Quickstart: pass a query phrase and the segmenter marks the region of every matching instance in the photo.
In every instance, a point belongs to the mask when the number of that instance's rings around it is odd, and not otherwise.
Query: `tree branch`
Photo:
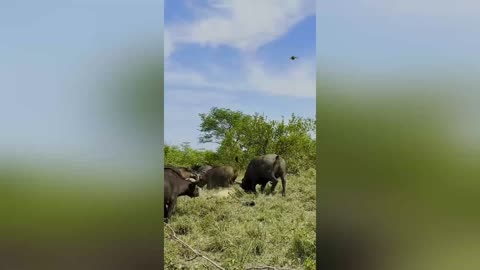
[[[191,250],[195,255],[194,257],[187,260],[188,261],[194,260],[195,258],[200,257],[201,257],[208,261],[212,264],[217,268],[222,270],[226,270],[225,269],[215,262],[207,257],[203,255],[198,251],[193,248],[178,237],[173,229],[169,224],[165,223],[163,224],[168,228],[169,228],[172,233],[170,236],[176,241],[177,241],[187,248]],[[255,267],[248,267],[244,269],[247,270],[262,269],[267,270],[291,270],[293,269],[283,268],[278,268],[270,266],[257,266]]]
[[[247,270],[260,269],[275,270],[291,270],[293,269],[282,268],[278,268],[270,266],[258,266],[256,267],[248,267],[244,269]]]
[[[170,229],[172,233],[171,236],[172,238],[180,243],[184,246],[191,250],[196,256],[193,258],[188,260],[192,260],[199,256],[205,259],[215,266],[217,268],[222,270],[226,270],[225,269],[215,262],[207,257],[203,255],[198,251],[193,248],[189,245],[179,238],[177,236],[175,232],[171,226],[169,224],[165,223],[164,224],[165,226]]]

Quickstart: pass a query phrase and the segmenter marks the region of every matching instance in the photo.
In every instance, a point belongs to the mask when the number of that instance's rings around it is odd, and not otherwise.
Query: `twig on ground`
[[[256,267],[248,267],[244,269],[247,270],[261,269],[265,270],[290,270],[292,269],[282,268],[278,268],[270,266],[258,266]]]
[[[186,261],[191,261],[197,258],[198,256],[199,255],[195,255],[195,256],[189,259],[186,259]]]
[[[169,224],[165,223],[163,224],[170,229],[172,233],[171,237],[173,237],[173,238],[184,246],[191,250],[196,255],[193,259],[189,259],[191,260],[195,259],[197,257],[201,257],[208,261],[212,264],[217,268],[222,270],[226,270],[225,269],[215,262],[207,257],[203,255],[198,251],[193,248],[189,245],[179,238],[177,236],[175,232],[171,226]]]

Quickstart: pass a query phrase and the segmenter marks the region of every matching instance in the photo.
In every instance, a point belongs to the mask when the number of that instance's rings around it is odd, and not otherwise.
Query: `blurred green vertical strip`
[[[478,55],[473,54],[463,59],[461,50],[434,51],[436,64],[432,64],[425,53],[431,51],[423,45],[435,42],[435,38],[416,34],[413,28],[397,27],[410,22],[410,17],[400,15],[393,26],[388,16],[371,17],[366,10],[344,10],[342,3],[337,6],[324,4],[325,9],[317,8],[317,172],[317,269],[410,269],[479,269],[480,233],[478,206],[480,202],[480,139],[478,115],[480,106],[479,83],[475,76],[478,72]],[[391,37],[405,35],[423,54],[411,53],[403,43],[385,55],[385,62],[377,66],[373,58],[378,57],[379,50],[368,50],[366,44],[373,45],[377,49],[387,49],[387,36],[380,35],[382,29],[375,29],[377,25],[385,27]],[[457,35],[457,28],[446,27],[432,16],[430,25],[424,29],[440,30],[446,38],[453,28]],[[366,29],[377,38],[368,43],[362,32]],[[470,44],[472,35],[469,31],[464,44]],[[340,40],[344,43],[332,44],[332,40]],[[470,65],[473,70],[459,68]],[[341,35],[343,39],[335,39],[334,35]],[[443,56],[451,53],[448,59]]]
[[[5,92],[22,92],[22,99],[35,101],[39,106],[30,112],[28,107],[21,108],[28,117],[12,118],[15,122],[34,127],[32,138],[23,137],[22,128],[16,131],[20,139],[15,147],[0,155],[0,269],[162,269],[163,259],[162,201],[163,197],[163,49],[163,2],[145,1],[107,5],[91,2],[78,5],[74,3],[48,3],[11,8],[18,16],[5,16],[6,26],[19,24],[5,40],[26,45],[28,61],[21,60],[24,54],[12,55],[33,85],[5,87]],[[37,27],[33,36],[28,27],[23,27],[24,20]],[[30,113],[44,120],[47,125],[37,124]],[[38,82],[28,76],[33,74],[43,78]],[[37,46],[46,40],[51,43],[47,46]],[[153,21],[155,32],[146,25]],[[142,27],[134,25],[140,19]],[[130,16],[119,16],[123,11]],[[32,38],[26,43],[23,38]],[[59,9],[59,13],[49,11]]]
[[[321,152],[321,118],[319,114],[319,106],[320,90],[321,82],[319,79],[319,70],[320,66],[319,51],[319,45],[321,41],[320,24],[320,16],[319,10],[321,5],[316,1],[316,58],[315,60],[317,64],[316,67],[316,117],[315,116],[316,122],[316,172],[317,170],[316,179],[316,241],[316,265],[317,269],[321,269],[319,262],[321,259],[319,252],[319,248],[320,224],[320,219],[321,211],[319,206],[322,199],[321,194],[322,183],[321,179],[322,171],[321,164],[320,160],[322,159]]]
[[[164,97],[164,65],[165,61],[164,50],[164,42],[162,38],[161,55],[162,63],[161,68],[160,81],[161,85],[160,102],[161,106],[160,115],[161,115],[159,123],[161,128],[160,137],[160,143],[161,147],[160,152],[160,169],[163,169],[164,165],[165,158],[164,153],[164,126],[165,120],[164,122],[165,113],[164,106],[165,108]],[[161,171],[159,179],[160,179],[160,201],[159,205],[161,209],[160,211],[162,219],[164,214],[164,209],[161,204],[164,200],[164,194],[163,190],[164,182],[164,177],[163,170],[159,170]],[[164,266],[164,236],[163,221],[162,223],[160,232],[161,242],[161,248],[163,252],[161,254],[161,262]],[[162,8],[161,17],[162,25],[160,26],[162,30],[162,36],[163,38],[164,26],[164,19],[165,5],[164,0],[161,0],[162,4]]]
[[[472,263],[468,269],[477,269],[478,260],[472,255],[480,249],[478,238],[478,226],[480,219],[477,213],[480,194],[478,163],[473,165],[480,155],[479,149],[459,140],[461,134],[453,120],[458,107],[458,93],[435,82],[425,82],[420,85],[412,80],[411,85],[401,81],[400,76],[381,85],[368,83],[368,77],[348,86],[344,81],[352,78],[329,75],[320,71],[317,75],[318,160],[317,213],[317,257],[319,269],[352,269],[342,263],[346,261],[358,262],[356,269],[453,269],[446,266],[468,261]],[[440,257],[432,255],[437,252],[449,255]],[[444,81],[438,76],[437,81]]]

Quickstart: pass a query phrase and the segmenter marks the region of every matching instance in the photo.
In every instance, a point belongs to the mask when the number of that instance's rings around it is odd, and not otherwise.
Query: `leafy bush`
[[[165,145],[164,149],[165,159],[165,165],[172,165],[190,167],[196,164],[209,164],[214,163],[218,159],[216,153],[212,151],[206,150],[197,150],[190,147],[189,143],[185,142],[180,146],[175,146]]]
[[[216,151],[204,151],[192,149],[187,142],[179,146],[165,146],[165,163],[189,167],[195,164],[226,165],[232,165],[244,170],[254,157],[275,152],[286,160],[288,173],[295,174],[315,167],[316,156],[315,125],[315,120],[296,116],[293,114],[289,120],[282,119],[281,121],[269,120],[266,116],[258,114],[248,115],[241,112],[222,108],[213,107],[209,113],[200,114],[201,122],[200,129],[202,133],[199,139],[201,143],[213,142],[219,145]],[[234,161],[236,156],[240,159],[238,165]]]

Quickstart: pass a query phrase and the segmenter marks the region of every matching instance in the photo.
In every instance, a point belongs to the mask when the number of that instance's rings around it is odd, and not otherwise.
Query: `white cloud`
[[[179,24],[167,26],[165,32],[169,34],[166,39],[165,52],[165,56],[170,55],[179,43],[192,43],[214,47],[221,45],[227,45],[244,51],[253,52],[258,48],[278,38],[288,32],[290,28],[305,18],[315,14],[315,0],[264,0],[258,1],[236,0],[213,0],[209,2],[208,8],[196,8],[198,19],[188,23]]]
[[[175,88],[190,89],[211,89],[227,91],[243,91],[247,90],[254,91],[259,91],[267,94],[288,96],[305,97],[315,97],[316,91],[315,61],[303,61],[299,59],[292,63],[292,67],[285,71],[277,72],[272,70],[266,65],[257,61],[251,60],[246,62],[242,69],[237,72],[241,79],[237,79],[230,81],[219,81],[218,78],[211,78],[199,72],[189,70],[173,71],[165,71],[165,84]]]
[[[233,104],[236,100],[237,97],[235,95],[231,95],[216,91],[212,90],[189,90],[177,89],[174,91],[166,93],[166,99],[168,99],[168,105],[174,107],[176,104],[186,112],[199,112],[195,114],[197,114],[213,106],[212,104],[220,104],[228,106]]]
[[[211,0],[206,7],[190,6],[196,16],[194,21],[174,24],[166,26],[164,37],[164,53],[166,61],[165,80],[167,86],[179,89],[209,89],[235,91],[258,91],[273,95],[282,95],[304,97],[315,97],[316,88],[315,62],[306,62],[301,59],[294,61],[289,69],[277,72],[264,63],[259,63],[253,55],[258,48],[281,37],[299,22],[307,17],[315,14],[315,0],[262,0],[258,1],[236,0]],[[196,44],[213,47],[223,45],[238,49],[243,54],[245,61],[240,65],[233,78],[228,72],[224,74],[220,68],[207,64],[207,67],[201,70],[189,70],[182,67],[171,67],[168,57],[182,44]]]
[[[175,71],[171,70],[168,70],[164,72],[165,84],[171,86],[178,88],[204,88],[224,90],[239,90],[239,85],[232,82],[220,82],[217,77],[214,81],[204,74],[196,71],[188,70]]]
[[[250,63],[247,69],[247,80],[251,88],[270,94],[303,97],[315,97],[316,93],[316,85],[315,62],[303,62],[299,60],[295,60],[299,62],[293,63],[291,68],[285,72],[280,73],[276,73],[267,69],[263,64],[256,62]]]

